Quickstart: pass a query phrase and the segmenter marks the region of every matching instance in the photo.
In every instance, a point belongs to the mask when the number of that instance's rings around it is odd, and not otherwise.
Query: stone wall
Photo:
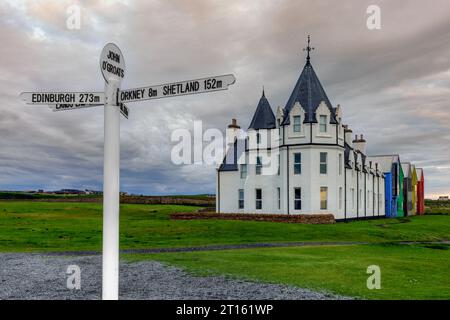
[[[170,215],[171,219],[180,220],[207,219],[241,220],[252,221],[282,222],[289,223],[314,224],[331,224],[336,223],[333,214],[298,214],[294,215],[278,214],[238,214],[205,212],[181,213],[174,213]]]

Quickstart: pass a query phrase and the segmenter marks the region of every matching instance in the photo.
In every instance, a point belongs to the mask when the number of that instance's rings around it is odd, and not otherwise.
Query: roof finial
[[[262,90],[263,88],[262,92],[262,96],[265,97],[265,89],[263,84],[263,86]]]
[[[310,62],[310,51],[314,50],[315,48],[310,46],[310,35],[308,35],[308,46],[305,48],[303,48],[303,51],[307,51],[307,64],[311,63]]]

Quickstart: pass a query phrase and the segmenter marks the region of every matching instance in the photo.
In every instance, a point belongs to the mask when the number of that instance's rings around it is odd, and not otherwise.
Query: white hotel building
[[[384,176],[376,163],[366,160],[365,141],[362,136],[352,140],[352,132],[342,121],[342,111],[339,105],[333,108],[310,62],[309,45],[307,60],[302,72],[284,108],[278,107],[275,115],[263,91],[263,93],[247,131],[248,138],[241,139],[240,129],[235,120],[228,126],[227,135],[235,142],[230,144],[223,162],[217,169],[216,194],[216,210],[220,213],[312,214],[332,213],[336,220],[380,216],[385,216],[385,187]]]

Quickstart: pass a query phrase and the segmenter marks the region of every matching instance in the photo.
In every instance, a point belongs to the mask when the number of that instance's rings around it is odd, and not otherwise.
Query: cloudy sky
[[[435,0],[431,5],[425,1],[339,1],[259,0],[119,1],[38,1],[2,0],[0,4],[0,189],[9,190],[76,188],[102,189],[103,129],[103,107],[55,113],[45,106],[26,106],[19,98],[20,92],[39,90],[102,91],[105,85],[99,69],[99,57],[102,47],[111,41],[121,48],[126,61],[126,75],[121,88],[131,88],[230,73],[236,76],[237,82],[227,91],[129,104],[131,114],[128,120],[121,120],[121,189],[135,194],[214,193],[214,166],[197,164],[177,166],[171,163],[170,154],[174,144],[169,140],[173,130],[181,128],[193,131],[193,121],[202,121],[203,129],[216,128],[223,130],[234,116],[245,129],[249,124],[264,85],[267,96],[273,108],[285,104],[305,62],[304,48],[307,35],[311,34],[314,50],[311,61],[332,103],[343,107],[345,122],[368,140],[368,154],[400,153],[402,161],[411,161],[425,170],[427,197],[450,193],[450,2]],[[366,9],[373,3],[381,8],[381,30],[368,30]],[[67,9],[74,3],[80,8],[81,29],[69,29]]]

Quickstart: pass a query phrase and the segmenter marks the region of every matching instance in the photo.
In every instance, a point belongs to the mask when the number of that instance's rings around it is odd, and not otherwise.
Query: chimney
[[[240,129],[240,127],[241,126],[237,125],[237,120],[234,118],[233,117],[231,124],[228,125],[226,132],[226,137],[227,141],[226,142],[227,144],[234,143],[234,140],[238,137]]]
[[[351,138],[352,134],[352,130],[348,128],[348,125],[344,125],[344,130],[345,142],[351,147],[353,146]]]
[[[354,140],[353,141],[354,147],[355,149],[360,151],[361,153],[366,154],[366,140],[364,139],[362,133],[360,137],[359,140],[357,135],[356,135]]]

